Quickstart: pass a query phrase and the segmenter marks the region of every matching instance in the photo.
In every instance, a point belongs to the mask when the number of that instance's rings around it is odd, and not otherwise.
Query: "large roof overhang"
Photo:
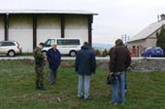
[[[68,14],[83,15],[98,15],[98,13],[88,12],[90,11],[78,10],[0,10],[0,14]]]

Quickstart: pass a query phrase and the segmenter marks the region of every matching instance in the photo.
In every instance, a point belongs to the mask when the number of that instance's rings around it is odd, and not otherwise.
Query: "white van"
[[[82,44],[81,45],[81,41],[80,39],[68,38],[60,38],[56,39],[49,39],[45,42],[45,46],[42,51],[44,53],[45,53],[50,49],[52,44],[57,44],[57,48],[60,52],[62,54],[68,54],[73,57],[74,56],[78,55],[77,54],[77,50],[78,52],[81,48]]]

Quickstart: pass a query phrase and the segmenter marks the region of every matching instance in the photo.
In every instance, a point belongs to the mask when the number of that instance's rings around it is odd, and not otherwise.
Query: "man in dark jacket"
[[[78,96],[79,98],[83,98],[87,100],[92,98],[91,97],[89,94],[90,81],[91,75],[95,73],[96,65],[95,55],[94,53],[89,47],[87,42],[85,42],[81,49],[78,53],[76,58],[75,65],[76,72],[78,72],[79,81],[78,84]]]
[[[41,42],[38,47],[36,47],[33,54],[35,59],[35,64],[36,78],[36,89],[42,90],[46,90],[44,86],[44,77],[43,74],[44,76],[44,72],[43,69],[44,71],[45,62],[44,58],[45,58],[43,54],[42,53],[42,49],[44,46],[43,42],[42,44]]]
[[[113,91],[113,95],[111,104],[115,105],[116,104],[118,103],[118,92],[117,87],[118,89],[118,82],[120,85],[120,90],[121,104],[124,104],[125,102],[125,92],[124,94],[125,86],[125,69],[129,67],[131,60],[128,52],[123,44],[122,40],[118,39],[117,41],[116,39],[115,45],[116,43],[115,47],[113,47],[110,51],[110,64],[109,68],[110,72],[113,72],[115,74],[116,78],[113,82],[112,85]]]
[[[53,44],[51,49],[48,50],[47,55],[47,59],[49,63],[49,67],[50,71],[49,76],[49,81],[51,85],[56,84],[57,74],[57,70],[60,64],[61,60],[61,55],[58,49],[57,50],[57,45],[55,44]]]

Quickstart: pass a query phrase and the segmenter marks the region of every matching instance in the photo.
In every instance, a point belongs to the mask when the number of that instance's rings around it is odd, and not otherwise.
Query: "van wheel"
[[[12,50],[11,49],[8,53],[8,56],[13,57],[15,56],[15,52]]]
[[[72,57],[75,57],[77,54],[77,52],[75,51],[70,51],[69,55]]]

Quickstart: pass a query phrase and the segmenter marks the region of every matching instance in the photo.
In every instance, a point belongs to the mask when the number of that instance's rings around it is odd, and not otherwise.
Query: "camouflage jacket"
[[[45,58],[41,50],[41,48],[37,47],[36,47],[33,53],[35,60],[35,65],[42,66],[46,65],[45,64],[45,62],[44,58]]]

